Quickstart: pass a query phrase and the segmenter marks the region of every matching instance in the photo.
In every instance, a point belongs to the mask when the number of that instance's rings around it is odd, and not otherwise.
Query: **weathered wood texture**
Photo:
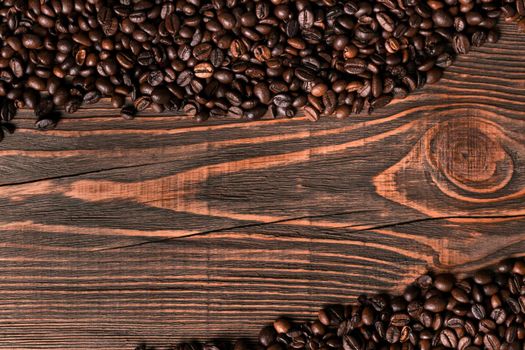
[[[399,291],[426,268],[465,271],[494,261],[503,256],[525,254],[525,61],[525,36],[518,36],[511,26],[504,26],[502,40],[496,45],[488,45],[459,60],[438,85],[431,86],[370,116],[361,116],[342,121],[324,120],[314,125],[302,119],[252,122],[213,121],[201,126],[172,116],[142,117],[125,123],[110,110],[89,110],[74,119],[65,119],[54,132],[34,132],[30,116],[18,118],[19,131],[0,144],[0,348],[83,348],[126,349],[143,340],[155,345],[169,344],[182,339],[206,339],[254,336],[260,325],[281,314],[299,318],[312,317],[320,304],[351,301],[363,291]]]

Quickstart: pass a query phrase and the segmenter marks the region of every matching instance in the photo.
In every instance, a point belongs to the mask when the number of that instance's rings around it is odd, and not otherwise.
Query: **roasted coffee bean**
[[[355,58],[347,60],[344,64],[344,71],[350,74],[357,75],[363,73],[366,69],[367,65],[366,61],[360,58]]]
[[[438,9],[432,13],[432,19],[435,25],[439,27],[452,27],[454,23],[454,21],[452,17],[446,10],[442,9]]]
[[[480,320],[484,318],[486,314],[484,306],[476,303],[472,305],[471,310],[472,314],[476,319]]]
[[[311,121],[315,121],[319,120],[320,114],[318,110],[311,106],[306,106],[304,109],[304,114],[307,119]]]
[[[393,344],[398,342],[400,338],[400,332],[399,328],[395,327],[396,326],[391,326],[387,328],[385,335],[385,339],[388,343]]]
[[[342,118],[365,109],[369,112],[385,106],[394,98],[405,98],[410,91],[439,81],[445,68],[451,65],[456,55],[468,53],[471,47],[497,41],[496,19],[501,15],[518,23],[518,28],[525,28],[525,0],[442,1],[380,0],[376,2],[323,0],[319,2],[270,0],[240,2],[236,0],[179,1],[141,0],[53,0],[46,2],[35,0],[7,0],[0,5],[0,95],[16,101],[16,106],[35,105],[50,93],[55,106],[78,110],[78,98],[84,103],[94,103],[104,96],[110,97],[115,108],[120,108],[129,96],[143,111],[144,100],[152,99],[150,106],[155,112],[178,109],[183,100],[191,100],[198,116],[244,115],[247,119],[259,119],[270,109],[275,117],[292,117],[301,108],[309,119],[317,120],[320,113]],[[518,298],[524,281],[512,281],[509,287],[516,298],[501,297],[498,282],[480,273],[473,278],[477,286],[468,292],[443,276],[437,276],[433,281],[435,289],[453,296],[435,294],[410,305],[418,298],[407,293],[404,297],[412,311],[406,315],[420,317],[423,309],[440,313],[444,303],[449,312],[462,317],[471,312],[465,300],[474,300],[476,304],[485,305],[486,297],[499,296],[500,302],[490,299],[507,313],[515,314],[518,309],[525,308],[525,300]],[[300,340],[289,340],[288,344],[307,347]],[[392,309],[396,314],[404,309],[398,302]],[[502,324],[504,313],[490,318]],[[359,347],[365,347],[365,342],[358,338]],[[515,268],[525,273],[525,266]]]
[[[258,98],[261,103],[265,104],[269,104],[271,99],[271,93],[269,89],[267,84],[263,82],[256,84],[253,88],[253,92],[254,96]]]
[[[307,82],[313,81],[316,77],[315,72],[312,70],[308,68],[304,67],[300,67],[296,69],[295,70],[295,76],[301,80]]]
[[[28,33],[22,35],[22,41],[21,39],[22,44],[25,48],[32,49],[40,49],[42,46],[42,39],[40,36],[33,34]]]
[[[450,292],[453,288],[455,280],[454,276],[450,274],[439,274],[434,280],[434,287],[439,290],[443,292]]]
[[[149,107],[151,105],[152,101],[151,97],[147,96],[141,96],[134,101],[134,108],[135,108],[137,112],[143,111]]]
[[[156,70],[149,72],[147,79],[148,83],[152,86],[158,86],[162,84],[164,80],[164,73],[160,70]]]
[[[15,105],[13,101],[2,99],[2,105],[0,109],[0,116],[3,122],[8,122],[12,120],[15,116],[17,111]]]
[[[458,344],[458,340],[455,331],[449,328],[445,328],[445,329],[441,331],[439,339],[442,345],[448,348],[456,348]]]
[[[379,12],[376,14],[376,18],[379,24],[385,31],[389,32],[393,32],[395,28],[395,22],[390,15],[389,15],[385,12]]]
[[[435,313],[444,311],[446,307],[446,302],[442,297],[438,296],[433,296],[426,300],[424,304],[424,308],[427,310]]]
[[[115,95],[111,96],[111,104],[113,107],[114,108],[122,108],[126,102],[126,97],[123,95],[117,94],[113,94]]]
[[[409,324],[410,322],[410,317],[408,314],[402,313],[396,313],[391,316],[390,321],[391,325],[398,327],[401,327]]]
[[[169,101],[171,97],[171,93],[167,88],[163,87],[158,87],[154,88],[151,94],[151,98],[153,102],[160,104],[167,104]]]
[[[65,102],[64,106],[64,110],[68,113],[70,114],[74,113],[80,108],[82,101],[81,99],[77,97],[73,97]]]
[[[512,299],[517,300],[521,297],[509,291],[507,280],[523,279],[522,265],[518,265],[520,274],[511,271],[513,264],[500,265],[502,271],[495,275],[486,271],[479,271],[471,278],[458,279],[451,274],[439,275],[433,278],[429,275],[422,276],[400,296],[377,295],[368,297],[360,296],[355,304],[345,307],[338,305],[329,306],[319,311],[317,321],[311,323],[295,324],[286,319],[278,318],[272,326],[263,327],[259,335],[259,345],[271,350],[298,349],[318,350],[325,349],[362,350],[367,349],[416,349],[449,348],[461,350],[520,350],[525,337],[525,329],[523,325],[525,313],[520,308],[515,315],[503,304],[493,308],[492,296],[497,295],[506,300]],[[440,312],[422,311],[417,317],[411,314],[425,301],[433,298],[441,298],[453,304],[467,306],[472,305],[473,309],[461,315],[455,315],[450,312]],[[498,290],[497,294],[480,296],[481,300],[476,300],[472,294],[476,286],[496,285]],[[463,303],[452,297],[445,290],[464,290],[468,299]],[[352,107],[348,105],[340,105],[335,113],[336,117],[344,117]],[[478,319],[474,314],[479,315],[479,311],[472,311],[481,304],[491,316],[487,318]],[[202,345],[202,349],[226,350],[229,346],[209,343]],[[287,110],[274,106],[271,110],[275,117],[287,117]],[[305,107],[306,116],[316,118],[318,110],[311,105]],[[245,116],[253,119],[266,109],[253,107],[257,112],[245,112]],[[233,349],[242,350],[247,348],[246,342],[238,341]],[[498,326],[494,319],[504,320]],[[213,113],[220,113],[221,108],[215,108]],[[506,318],[504,312],[511,316]]]
[[[501,345],[501,343],[497,336],[496,336],[493,334],[486,334],[483,338],[483,343],[486,349],[489,350],[499,350]]]
[[[213,77],[214,69],[212,64],[207,62],[197,64],[194,68],[194,75],[198,78],[202,78],[204,79]]]
[[[123,107],[120,112],[121,117],[125,119],[133,119],[135,116],[137,111],[136,110],[134,106],[129,105]]]
[[[456,34],[453,38],[453,47],[456,53],[461,54],[465,54],[469,52],[470,50],[470,44],[469,40],[467,36],[463,34]]]
[[[42,118],[44,119],[39,119],[35,124],[35,128],[37,128],[39,130],[46,130],[53,129],[56,125],[56,120],[54,120],[50,118]]]
[[[86,104],[92,104],[97,103],[100,99],[102,97],[100,92],[96,90],[94,90],[86,93],[83,98],[83,102]],[[61,104],[59,104],[55,102],[55,104],[59,105]]]
[[[324,113],[328,115],[329,115],[333,114],[337,106],[337,97],[334,91],[332,90],[328,90],[322,97],[322,99],[324,107]]]
[[[20,58],[16,57],[13,57],[9,62],[9,66],[13,74],[16,78],[22,78],[24,75],[24,69],[23,62]]]
[[[443,72],[440,68],[433,68],[426,72],[426,83],[431,84],[433,84],[437,82],[441,79]]]

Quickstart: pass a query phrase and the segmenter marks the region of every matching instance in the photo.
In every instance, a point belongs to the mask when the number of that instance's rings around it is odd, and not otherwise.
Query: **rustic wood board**
[[[59,124],[56,130],[44,133],[32,130],[33,119],[25,113],[18,120],[19,131],[0,144],[0,348],[129,349],[142,340],[154,345],[169,345],[179,340],[254,337],[259,327],[282,313],[295,318],[312,318],[320,304],[351,301],[363,291],[399,291],[426,268],[466,271],[511,255],[524,255],[525,249],[525,38],[505,24],[501,41],[496,45],[488,45],[459,60],[439,84],[427,88],[372,115],[310,123],[301,118],[247,123],[236,120],[213,121],[199,125],[175,116],[142,117],[126,122],[115,116],[115,110],[103,108],[88,110]]]

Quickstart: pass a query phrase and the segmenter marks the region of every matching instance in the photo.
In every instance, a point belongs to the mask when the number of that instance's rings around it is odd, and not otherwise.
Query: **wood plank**
[[[325,119],[312,125],[303,118],[246,123],[238,120],[217,120],[198,125],[180,116],[145,116],[125,122],[103,105],[63,120],[56,130],[44,133],[33,130],[33,118],[25,112],[18,119],[19,131],[0,144],[0,340],[0,348],[85,348],[126,349],[143,340],[154,345],[169,345],[178,340],[254,337],[259,326],[282,314],[301,319],[313,316],[320,304],[351,301],[362,292],[397,291],[428,268],[465,272],[493,262],[504,256],[525,255],[525,178],[525,88],[524,37],[517,35],[512,26],[503,25],[501,42],[478,49],[457,61],[439,84],[428,87],[369,116],[353,116],[343,121]]]

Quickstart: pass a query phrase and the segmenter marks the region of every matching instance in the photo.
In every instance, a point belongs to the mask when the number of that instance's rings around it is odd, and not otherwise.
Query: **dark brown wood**
[[[479,48],[456,63],[439,84],[428,87],[372,115],[309,123],[302,118],[248,123],[234,120],[216,121],[198,125],[177,116],[141,117],[129,122],[119,119],[111,109],[88,110],[59,124],[58,129],[45,133],[34,131],[32,117],[24,113],[18,120],[19,131],[0,144],[0,304],[0,348],[127,349],[144,340],[154,345],[168,345],[183,339],[254,337],[259,327],[282,313],[295,318],[312,318],[318,307],[325,303],[352,302],[359,293],[382,291],[398,292],[425,269],[468,271],[510,255],[524,255],[525,241],[525,85],[525,38],[505,24],[500,43]]]

